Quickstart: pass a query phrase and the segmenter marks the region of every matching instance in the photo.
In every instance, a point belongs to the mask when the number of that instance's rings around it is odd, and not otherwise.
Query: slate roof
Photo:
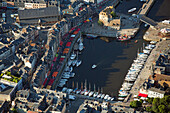
[[[59,16],[60,14],[60,12],[59,12],[57,7],[48,7],[46,8],[35,9],[31,9],[19,10],[18,12],[20,20],[21,19],[30,19],[35,18],[50,17]]]

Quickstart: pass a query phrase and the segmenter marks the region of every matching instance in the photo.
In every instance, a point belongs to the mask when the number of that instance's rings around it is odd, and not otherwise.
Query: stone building
[[[62,15],[60,11],[60,8],[56,7],[46,7],[48,8],[34,9],[20,10],[18,11],[19,17],[16,21],[22,25],[35,25],[42,24],[40,25],[49,24],[53,24],[61,20],[62,19]]]
[[[150,97],[157,98],[163,98],[164,97],[165,91],[162,91],[159,89],[151,87],[148,91],[148,97],[152,98]]]
[[[112,12],[115,12],[115,8],[114,10],[113,6],[108,6],[110,7],[107,7],[99,13],[99,21],[100,21],[105,25],[103,26],[107,26],[109,28],[113,28],[119,30],[120,29],[121,21],[119,17],[116,17],[115,13],[112,14]]]

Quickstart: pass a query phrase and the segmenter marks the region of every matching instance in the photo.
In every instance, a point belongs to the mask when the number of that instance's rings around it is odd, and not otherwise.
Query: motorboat
[[[111,100],[112,102],[114,99],[114,97],[112,97]]]
[[[79,65],[81,65],[82,61],[80,60],[79,59],[76,63],[77,68]]]
[[[99,94],[98,93],[97,98],[99,98],[103,95],[101,94]]]
[[[122,35],[121,37],[121,35],[116,37],[117,41],[127,41],[131,39],[131,36]]]
[[[75,66],[77,62],[76,58],[74,61],[73,59],[72,65]]]
[[[92,69],[96,68],[98,66],[94,64],[93,66],[92,64]]]
[[[82,51],[84,47],[82,41],[79,45],[79,50]]]
[[[79,89],[75,88],[73,91],[73,93],[77,93],[75,92]]]
[[[123,101],[124,99],[125,98],[119,97],[118,100]]]
[[[120,97],[127,97],[128,94],[126,93],[122,94],[117,95]]]
[[[109,95],[107,93],[104,98],[106,101],[108,99]]]
[[[90,92],[90,90],[86,91],[85,91],[84,95],[87,96]]]
[[[107,100],[111,100],[113,98],[109,96],[107,99]]]
[[[76,94],[79,94],[81,91],[79,88],[76,92]]]
[[[97,35],[90,34],[86,34],[87,38],[92,39],[97,38]]]
[[[129,13],[136,11],[136,8],[131,8],[133,9],[128,10],[128,14]]]
[[[120,90],[127,91],[128,91],[132,88],[126,87],[124,88],[123,86]]]
[[[156,41],[151,41],[150,44],[156,44],[158,42]]]
[[[95,93],[93,91],[90,91],[89,96],[91,96]]]
[[[72,72],[73,71],[73,67],[68,67],[68,65],[65,69],[66,72]]]
[[[70,75],[63,75],[62,78],[65,79],[69,79],[70,77]]]
[[[70,57],[71,60],[75,59],[76,55],[77,54],[72,53]]]
[[[70,77],[74,77],[75,75],[74,71],[73,73],[72,71],[70,74]]]
[[[150,50],[148,50],[144,49],[143,52],[143,53],[148,54],[150,54]]]
[[[105,94],[102,94],[101,97],[102,100],[105,96]]]
[[[72,60],[69,60],[67,64],[69,67],[72,63]]]
[[[85,89],[80,92],[81,96],[82,94],[83,96],[86,91],[86,89]]]
[[[67,88],[65,86],[62,90],[62,92],[66,92]]]
[[[66,79],[62,79],[59,81],[63,81],[62,82],[64,81],[65,82],[69,81]]]
[[[98,96],[98,92],[95,92],[93,95],[94,98]]]
[[[74,90],[72,89],[67,89],[66,93],[67,91],[67,94],[69,94]]]

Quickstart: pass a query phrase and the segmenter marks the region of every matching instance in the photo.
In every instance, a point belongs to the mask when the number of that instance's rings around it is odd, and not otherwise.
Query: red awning
[[[64,45],[63,44],[63,41],[60,41],[60,46]]]
[[[74,38],[72,37],[68,40],[72,41]]]
[[[65,58],[60,58],[60,61],[63,61],[64,59]]]
[[[70,34],[66,33],[62,38],[64,39],[68,37],[67,36]]]
[[[85,19],[84,23],[88,22],[86,21]]]
[[[45,85],[47,81],[47,77],[44,81],[43,85]]]
[[[55,62],[57,58],[58,57],[54,57],[53,61]]]
[[[143,97],[147,97],[149,95],[140,93],[139,92],[138,96]]]
[[[71,42],[67,42],[66,46],[71,46]]]
[[[51,68],[49,69],[52,69],[54,64],[51,64]]]
[[[79,10],[80,11],[84,8],[80,7]]]
[[[54,81],[54,79],[50,79],[49,83],[48,84],[48,85],[52,85]]]

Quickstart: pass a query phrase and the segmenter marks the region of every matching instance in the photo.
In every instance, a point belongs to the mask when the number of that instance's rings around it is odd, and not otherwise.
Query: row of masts
[[[91,86],[90,82],[87,88],[87,81],[86,79],[84,85],[82,81],[81,84],[81,88],[80,89],[82,90],[86,89],[87,90],[91,90]],[[94,90],[92,91],[96,92],[100,92],[103,93],[103,88],[98,87],[98,90],[96,90],[96,85],[94,83]],[[72,89],[76,89],[75,88],[79,89],[79,83],[77,82],[76,81],[76,85],[75,87],[75,82],[73,80],[72,85]]]
[[[144,50],[145,48],[145,43],[143,43],[143,45],[140,50],[140,52],[138,47],[137,55],[138,57],[138,54]]]

